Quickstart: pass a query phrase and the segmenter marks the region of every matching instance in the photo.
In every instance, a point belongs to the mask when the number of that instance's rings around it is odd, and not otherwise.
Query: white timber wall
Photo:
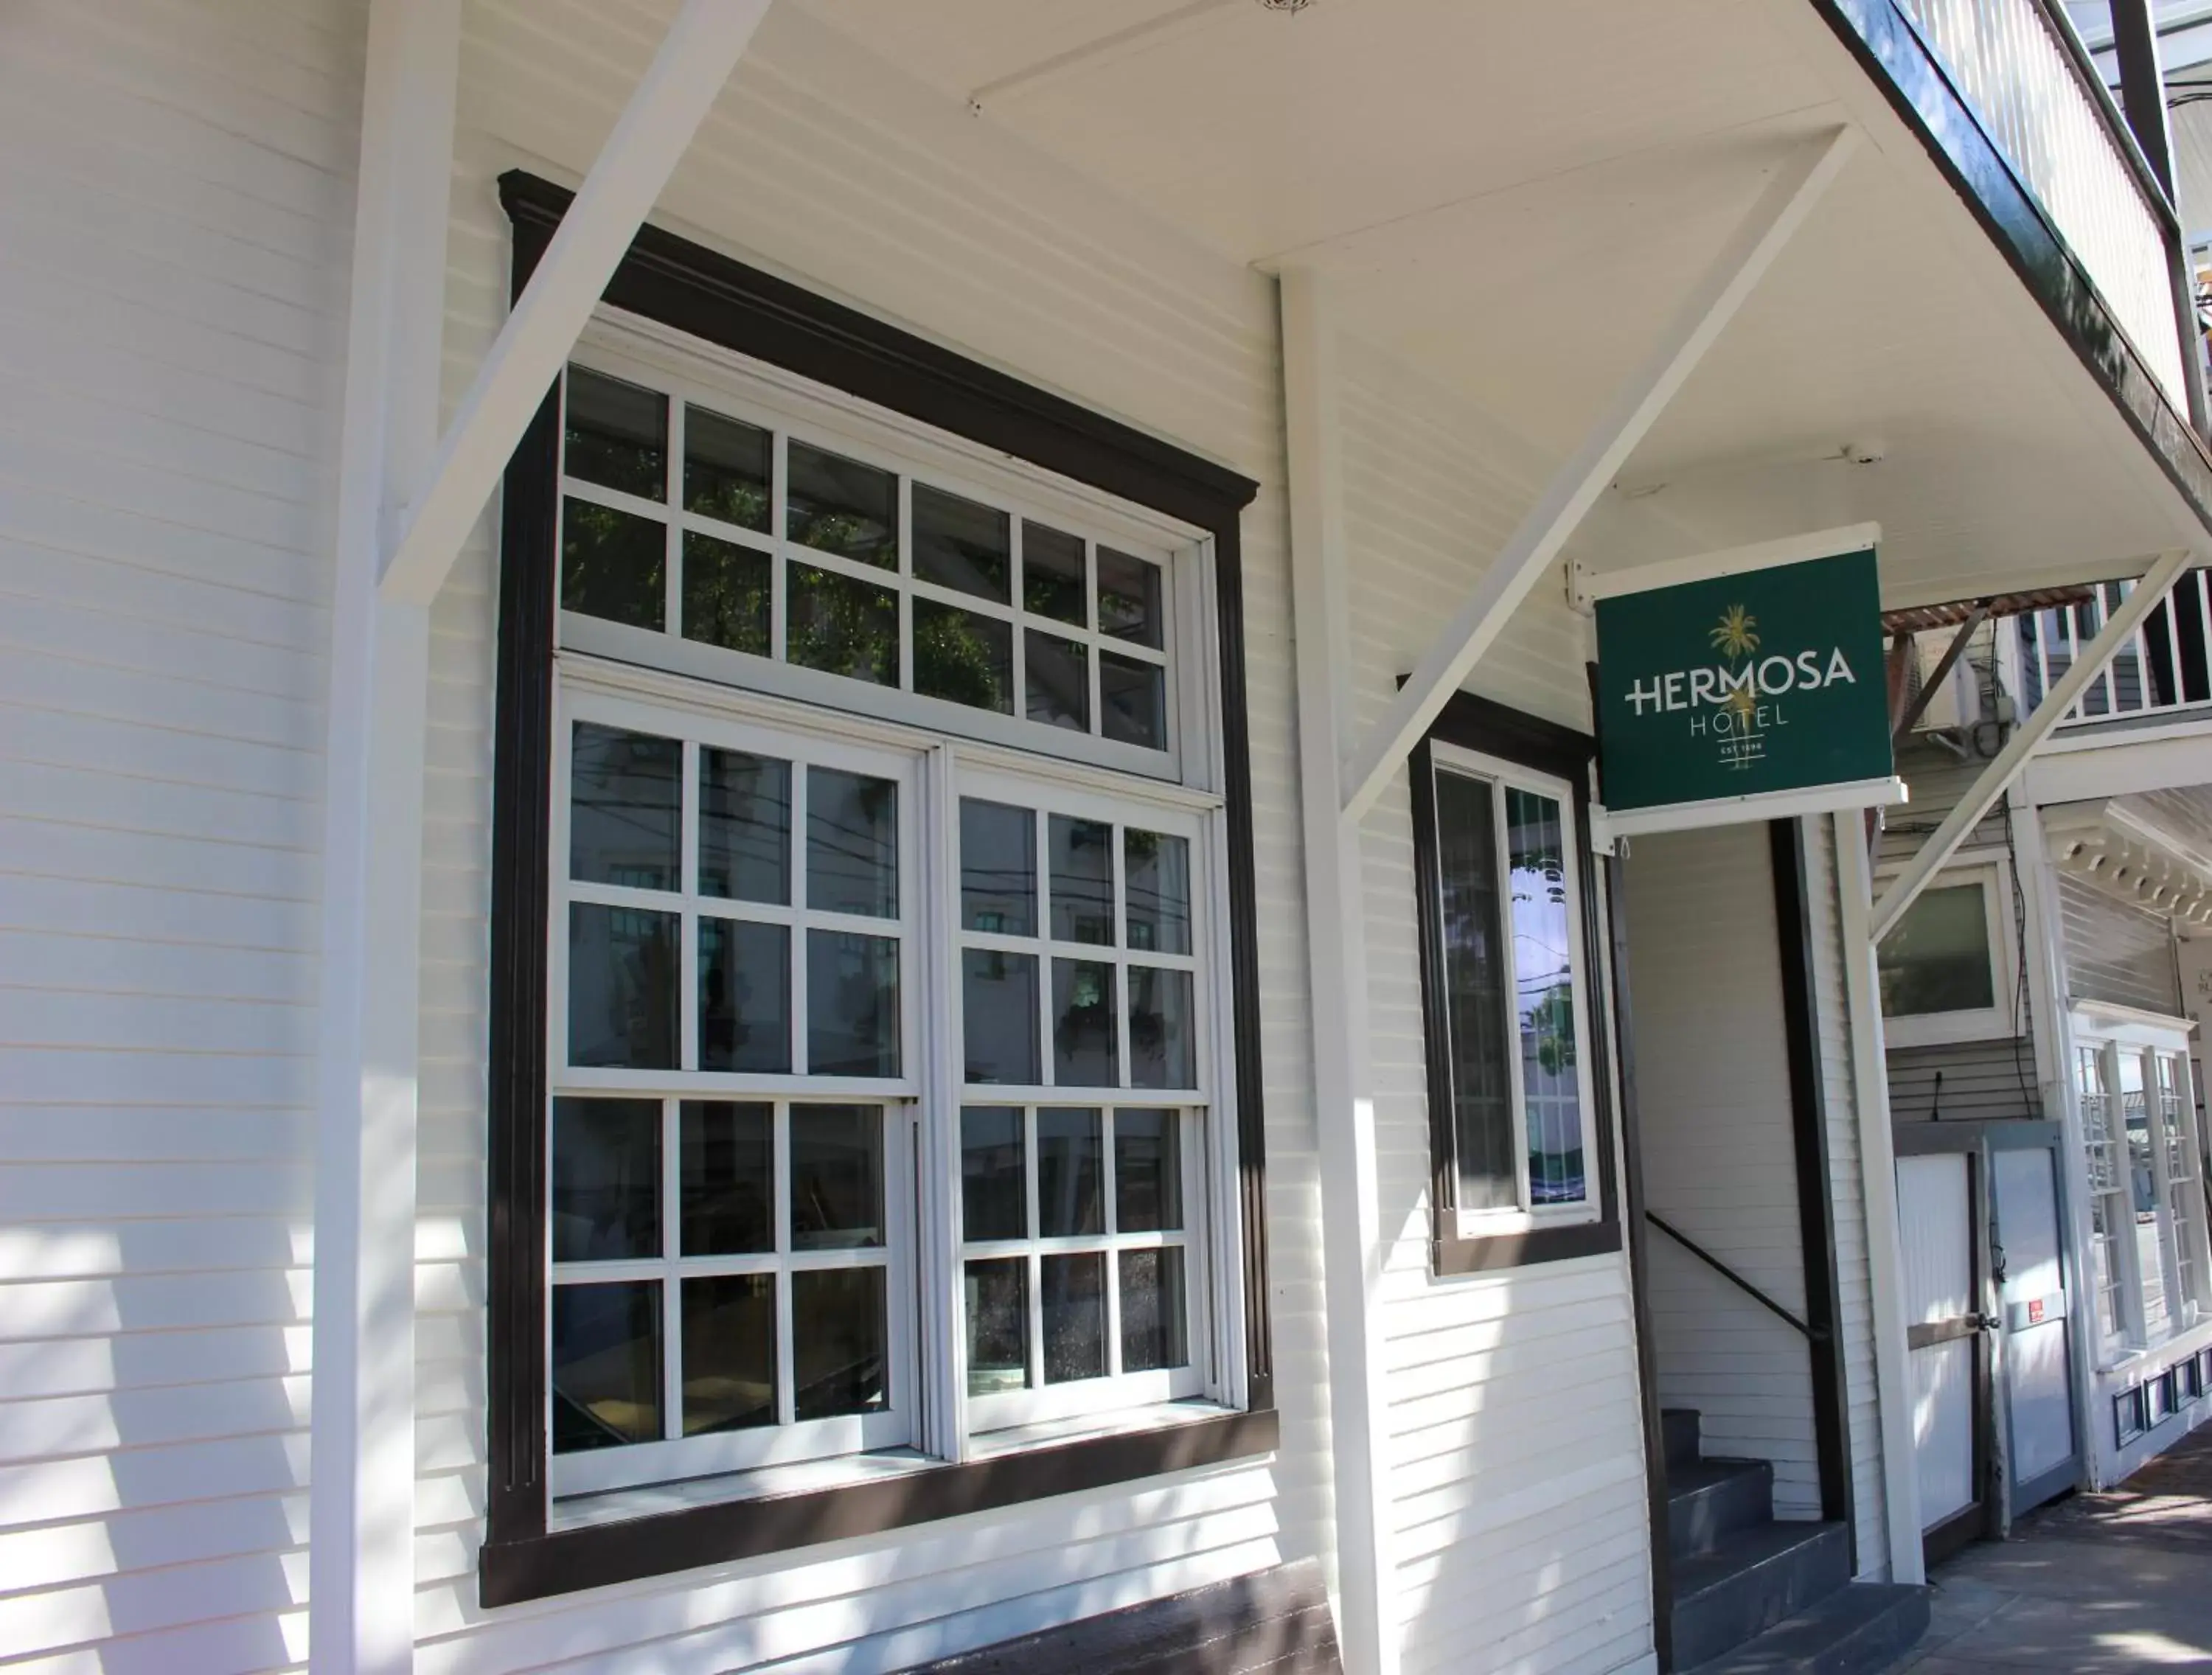
[[[355,7],[307,0],[15,0],[0,11],[0,1659],[15,1672],[157,1675],[291,1669],[303,1664],[313,1069],[329,555],[362,39]]]

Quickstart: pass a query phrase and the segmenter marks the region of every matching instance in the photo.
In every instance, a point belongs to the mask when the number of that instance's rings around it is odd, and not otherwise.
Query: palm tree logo
[[[1735,670],[1735,665],[1757,651],[1761,641],[1756,631],[1757,619],[1741,603],[1729,606],[1719,617],[1717,625],[1709,631],[1709,641]],[[1733,687],[1724,702],[1735,717],[1739,726],[1748,726],[1756,707],[1756,699],[1748,684]]]

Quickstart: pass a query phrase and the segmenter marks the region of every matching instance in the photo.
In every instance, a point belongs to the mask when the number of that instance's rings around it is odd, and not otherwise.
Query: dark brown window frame
[[[1420,969],[1431,1150],[1431,1263],[1437,1277],[1461,1276],[1617,1252],[1623,1245],[1615,1163],[1615,1128],[1610,1052],[1593,1051],[1589,1142],[1598,1157],[1599,1214],[1595,1220],[1471,1238],[1461,1235],[1449,1043],[1442,1022],[1444,980],[1432,744],[1450,744],[1564,781],[1571,787],[1583,965],[1589,992],[1583,999],[1595,1049],[1609,1040],[1600,978],[1609,962],[1595,909],[1600,887],[1589,845],[1589,775],[1597,745],[1589,735],[1471,695],[1455,694],[1409,756],[1420,947]]]
[[[510,461],[502,496],[494,778],[489,1043],[488,1496],[478,1593],[487,1607],[714,1564],[1197,1467],[1277,1447],[1268,1303],[1260,1018],[1238,519],[1258,485],[1187,452],[664,230],[643,227],[605,292],[605,303],[782,368],[1206,531],[1212,543],[1222,701],[1233,1052],[1236,1066],[1247,1408],[1148,1431],[1092,1437],[966,1464],[927,1466],[893,1481],[744,1498],[603,1523],[550,1528],[545,1422],[546,1004],[559,423],[558,390],[550,391]],[[520,170],[501,177],[501,195],[514,229],[512,293],[519,296],[574,195]]]

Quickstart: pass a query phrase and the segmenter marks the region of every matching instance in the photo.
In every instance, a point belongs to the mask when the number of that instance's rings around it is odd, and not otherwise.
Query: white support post
[[[1455,617],[1421,659],[1385,714],[1370,730],[1345,772],[1344,812],[1357,820],[1481,657],[1762,276],[1847,161],[1857,131],[1846,127],[1815,142],[1778,174],[1670,323],[1653,355],[1630,377],[1573,454],[1562,464]]]
[[[419,932],[428,630],[427,604],[379,598],[379,561],[406,492],[426,471],[436,444],[448,204],[459,47],[459,0],[375,0],[369,13],[338,489],[326,752],[314,1245],[308,1552],[310,1663],[329,1675],[404,1675],[413,1668],[415,1425],[414,1281]]]
[[[685,0],[453,419],[421,493],[410,501],[405,532],[391,546],[381,579],[386,597],[425,604],[439,592],[464,538],[488,501],[523,432],[566,360],[634,237],[751,39],[771,0]]]
[[[1339,1614],[1346,1662],[1352,1675],[1395,1675],[1399,1660],[1395,1558],[1392,1550],[1381,1289],[1382,1260],[1373,1089],[1368,1054],[1367,993],[1358,822],[1342,812],[1338,764],[1350,717],[1350,656],[1335,342],[1322,279],[1294,269],[1279,276],[1290,510],[1304,873],[1316,1114],[1320,1170]]]
[[[1925,1577],[1893,1140],[1874,941],[1869,930],[1873,877],[1860,813],[1850,810],[1831,815],[1840,902],[1841,934],[1869,1271],[1869,1286],[1890,1581],[1919,1586]]]
[[[2130,640],[2142,619],[2161,601],[2193,559],[2189,549],[2164,552],[2060,680],[2051,689],[1888,888],[1873,911],[1870,930],[1878,944],[2026,766],[2029,759],[2121,648]]]

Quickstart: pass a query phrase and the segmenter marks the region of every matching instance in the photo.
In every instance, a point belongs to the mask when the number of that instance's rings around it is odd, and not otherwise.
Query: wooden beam
[[[635,234],[752,37],[771,0],[685,0],[452,421],[423,492],[410,503],[404,532],[391,547],[380,579],[386,597],[425,604],[434,598],[526,428],[562,366]]]
[[[1572,455],[1558,469],[1530,511],[1353,756],[1343,776],[1347,790],[1342,807],[1351,819],[1358,819],[1506,624],[1545,570],[1848,161],[1857,131],[1845,127],[1813,143],[1781,170],[1678,311],[1650,356],[1628,379]]]

